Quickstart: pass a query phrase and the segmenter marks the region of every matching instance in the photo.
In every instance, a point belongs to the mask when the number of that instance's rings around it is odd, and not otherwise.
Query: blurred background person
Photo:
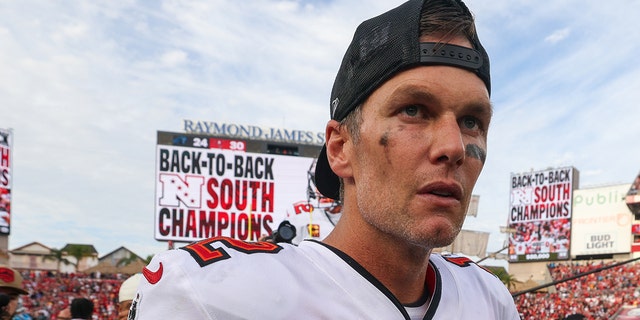
[[[119,290],[118,301],[119,301],[118,308],[118,320],[127,320],[129,311],[133,300],[135,298],[137,287],[140,281],[141,273],[136,273],[123,282]]]
[[[20,295],[25,295],[29,293],[23,289],[23,277],[18,271],[5,265],[0,265],[0,294],[3,295],[0,299],[0,305],[5,304],[2,307],[2,315],[0,316],[0,320],[11,320],[16,313],[16,311],[19,305],[19,299]]]
[[[71,320],[71,312],[69,307],[68,307],[59,311],[57,315],[57,320]]]
[[[92,315],[94,310],[94,304],[91,300],[84,298],[75,298],[71,303],[70,309],[71,315],[72,320],[88,319],[92,319]]]

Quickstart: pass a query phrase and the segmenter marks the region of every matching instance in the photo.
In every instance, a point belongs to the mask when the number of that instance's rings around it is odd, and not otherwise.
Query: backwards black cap
[[[462,68],[475,72],[485,84],[489,93],[491,93],[489,59],[476,34],[470,39],[473,49],[449,44],[426,42],[420,42],[420,19],[422,8],[429,5],[429,0],[411,0],[391,10],[361,23],[356,30],[352,41],[345,54],[335,80],[331,95],[330,106],[331,119],[341,121],[370,95],[373,91],[398,72],[420,65],[448,65]],[[330,167],[326,157],[326,144],[322,149],[316,164],[315,181],[316,187],[324,196],[334,199],[339,199],[339,178]],[[461,0],[453,0],[455,5],[471,18],[471,13]]]

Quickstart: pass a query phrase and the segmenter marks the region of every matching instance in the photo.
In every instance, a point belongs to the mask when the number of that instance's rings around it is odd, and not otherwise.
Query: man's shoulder
[[[152,268],[154,264],[154,260],[158,265],[162,261],[164,269],[169,264],[180,269],[193,271],[200,269],[209,270],[214,269],[231,267],[236,268],[241,265],[249,268],[253,267],[263,269],[269,265],[269,261],[280,261],[285,264],[287,260],[296,259],[297,254],[295,246],[284,244],[276,244],[269,242],[251,242],[239,240],[227,237],[213,237],[188,244],[179,248],[170,250],[157,254],[147,268]],[[286,260],[281,256],[287,255]]]
[[[289,316],[278,316],[274,314],[272,318],[291,318],[292,313],[316,307],[317,301],[329,301],[336,296],[345,297],[334,278],[336,271],[328,275],[324,267],[335,264],[336,257],[320,243],[305,241],[299,246],[261,242],[245,242],[223,237],[208,239],[193,243],[181,248],[167,251],[156,255],[143,270],[143,276],[133,308],[143,316],[135,319],[155,319],[161,315],[170,318],[201,318],[205,315],[220,319],[233,318],[259,318],[267,312],[279,312]],[[313,288],[314,293],[309,294],[309,288]],[[341,271],[348,270],[346,266]]]
[[[265,282],[264,274],[269,274],[276,278],[290,277],[292,273],[303,274],[310,269],[301,267],[308,262],[308,257],[296,246],[288,244],[276,244],[269,242],[248,242],[226,237],[214,237],[192,243],[180,248],[170,250],[157,254],[143,270],[142,274],[148,283],[154,284],[166,278],[172,279],[181,278],[190,279],[196,283],[202,283],[202,279],[210,279],[216,277],[222,277],[226,275],[234,275],[233,278],[241,277],[248,280],[258,278]]]
[[[438,312],[443,312],[457,306],[460,310],[460,318],[467,318],[476,317],[480,314],[489,319],[517,319],[518,317],[514,302],[506,286],[490,271],[464,256],[432,254],[430,258],[431,263],[435,266],[440,277],[440,294]]]
[[[481,279],[492,282],[499,280],[492,272],[476,263],[468,257],[452,254],[431,254],[430,261],[441,270],[446,270],[447,273],[454,274],[458,277],[467,277]]]

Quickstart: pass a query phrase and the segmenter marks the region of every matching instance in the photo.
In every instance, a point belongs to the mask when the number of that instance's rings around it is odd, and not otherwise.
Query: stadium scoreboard
[[[571,223],[573,204],[573,192],[578,183],[578,171],[572,167],[565,167],[532,172],[512,174],[510,181],[511,189],[508,222],[508,227],[515,232],[509,236],[509,262],[517,262],[551,260],[565,260],[570,258]]]
[[[297,203],[307,201],[310,170],[321,148],[321,144],[300,142],[290,139],[257,139],[253,137],[188,132],[184,133],[157,131],[154,220],[154,236],[156,240],[190,242],[214,236],[227,236],[241,240],[253,241],[272,233]]]

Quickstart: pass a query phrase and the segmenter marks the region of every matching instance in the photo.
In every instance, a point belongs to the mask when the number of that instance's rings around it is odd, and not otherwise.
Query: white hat
[[[134,299],[137,289],[139,283],[141,278],[141,273],[136,273],[123,282],[119,290],[119,302],[121,302]]]

